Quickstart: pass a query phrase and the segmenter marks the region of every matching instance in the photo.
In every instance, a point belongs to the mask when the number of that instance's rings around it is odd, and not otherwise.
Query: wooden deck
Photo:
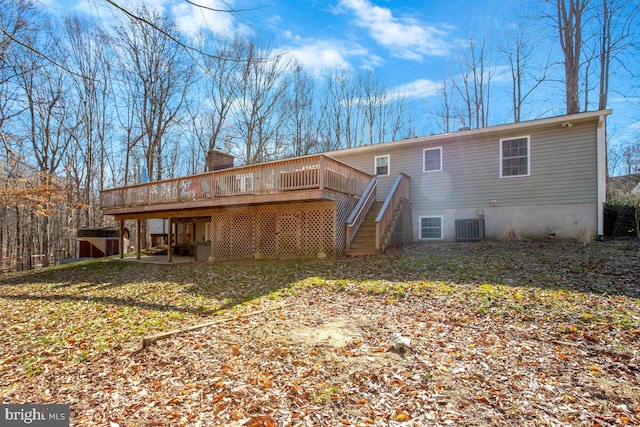
[[[337,192],[360,197],[371,179],[370,175],[324,155],[313,155],[304,157],[221,170],[185,177],[147,183],[101,191],[101,205],[105,215],[112,215],[117,219],[149,218],[158,216],[165,212],[177,213],[181,211],[189,215],[200,210],[218,207],[311,200],[332,200]]]

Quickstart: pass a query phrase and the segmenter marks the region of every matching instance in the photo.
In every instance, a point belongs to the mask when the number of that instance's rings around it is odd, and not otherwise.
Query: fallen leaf
[[[400,412],[402,413],[399,413],[393,418],[397,421],[407,421],[411,419],[411,416],[408,414],[404,412]]]
[[[597,374],[601,375],[602,373],[602,371],[600,367],[596,365],[590,365],[588,369],[595,374]]]
[[[275,419],[269,416],[256,416],[258,417],[253,417],[243,425],[246,427],[276,427],[276,423]]]

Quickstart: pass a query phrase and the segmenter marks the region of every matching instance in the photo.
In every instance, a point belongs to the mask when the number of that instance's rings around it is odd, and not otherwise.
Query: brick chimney
[[[206,162],[206,171],[214,171],[234,167],[234,158],[232,155],[215,150],[210,150],[207,155]]]

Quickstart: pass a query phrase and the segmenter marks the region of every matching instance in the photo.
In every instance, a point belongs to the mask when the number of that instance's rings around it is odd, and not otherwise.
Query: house
[[[412,229],[414,241],[456,240],[456,220],[483,220],[486,237],[497,238],[512,235],[546,236],[551,234],[570,239],[586,232],[591,236],[602,235],[602,208],[606,195],[605,118],[611,111],[598,111],[471,130],[467,130],[333,152],[327,154],[354,167],[377,175],[380,194],[386,194],[397,174],[401,172],[411,176]]]
[[[104,213],[120,221],[134,219],[167,218],[175,236],[189,244],[205,242],[211,260],[248,257],[266,258],[353,255],[379,252],[387,246],[415,242],[470,240],[519,236],[558,236],[562,238],[596,237],[603,234],[603,206],[606,194],[606,117],[612,112],[605,110],[415,138],[254,165],[214,170],[205,174],[102,191],[101,198]]]

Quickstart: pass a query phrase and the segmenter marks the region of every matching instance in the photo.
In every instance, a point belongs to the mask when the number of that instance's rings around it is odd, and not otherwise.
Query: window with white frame
[[[442,150],[441,146],[436,148],[429,148],[423,150],[423,172],[442,171]]]
[[[374,161],[374,165],[375,175],[380,176],[390,175],[390,155],[385,155],[383,156],[376,156]]]
[[[443,216],[423,216],[419,218],[420,224],[420,233],[419,239],[426,240],[443,239]]]
[[[526,176],[530,176],[530,140],[529,136],[520,137],[500,140],[500,177]]]
[[[248,192],[253,191],[253,173],[247,173],[245,174],[239,174],[235,176],[236,182],[236,191],[244,192]]]

